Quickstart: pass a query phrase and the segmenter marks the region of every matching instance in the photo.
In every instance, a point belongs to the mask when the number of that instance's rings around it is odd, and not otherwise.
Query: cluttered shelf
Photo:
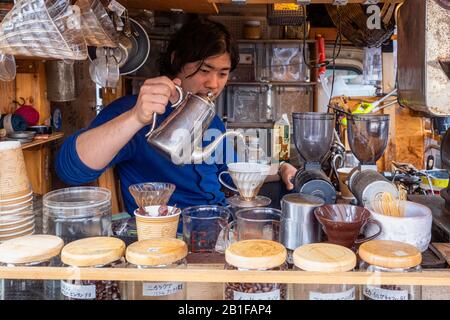
[[[252,86],[257,85],[266,86],[264,85],[281,86],[313,86],[317,84],[317,82],[294,81],[242,81],[229,81],[228,80],[227,85],[247,85]]]

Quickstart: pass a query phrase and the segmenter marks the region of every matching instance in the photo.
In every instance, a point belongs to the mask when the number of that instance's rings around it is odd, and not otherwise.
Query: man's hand
[[[181,85],[181,80],[177,79],[172,80],[167,77],[163,76],[146,80],[140,89],[139,95],[135,106],[134,106],[132,111],[135,118],[143,125],[146,125],[152,122],[154,112],[160,114],[164,113],[169,100],[174,101],[179,97],[174,84]]]
[[[282,163],[279,170],[281,178],[281,180],[285,183],[287,190],[291,190],[295,187],[294,186],[291,181],[295,176],[297,170],[295,167],[288,163]]]

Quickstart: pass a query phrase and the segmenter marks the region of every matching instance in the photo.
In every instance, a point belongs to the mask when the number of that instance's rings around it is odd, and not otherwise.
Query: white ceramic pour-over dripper
[[[270,169],[270,165],[262,164],[258,163],[240,162],[235,163],[228,164],[228,170],[220,173],[218,178],[221,184],[233,191],[238,192],[243,199],[249,201],[253,200],[255,198],[269,173]],[[232,187],[223,181],[221,176],[226,173],[227,173],[231,176],[233,181],[237,188]]]

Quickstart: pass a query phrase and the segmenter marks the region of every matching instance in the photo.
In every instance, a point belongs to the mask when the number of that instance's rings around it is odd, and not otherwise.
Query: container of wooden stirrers
[[[369,209],[373,219],[378,221],[382,226],[382,232],[377,238],[377,240],[392,240],[407,243],[413,245],[423,252],[427,249],[431,239],[432,216],[431,211],[428,207],[417,203],[403,200],[393,200],[390,211],[388,206],[373,205]],[[365,236],[373,235],[378,229],[369,224],[364,232]]]

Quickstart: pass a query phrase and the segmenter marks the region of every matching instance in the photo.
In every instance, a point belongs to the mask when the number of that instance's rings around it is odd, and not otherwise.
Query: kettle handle
[[[179,98],[175,103],[171,105],[172,108],[176,108],[177,107],[181,104],[184,99],[184,96],[183,91],[181,87],[177,85],[175,85],[175,87],[179,94]],[[154,130],[156,126],[157,113],[155,112],[154,111],[153,116],[152,126],[151,128],[147,134],[145,135],[146,139]]]

